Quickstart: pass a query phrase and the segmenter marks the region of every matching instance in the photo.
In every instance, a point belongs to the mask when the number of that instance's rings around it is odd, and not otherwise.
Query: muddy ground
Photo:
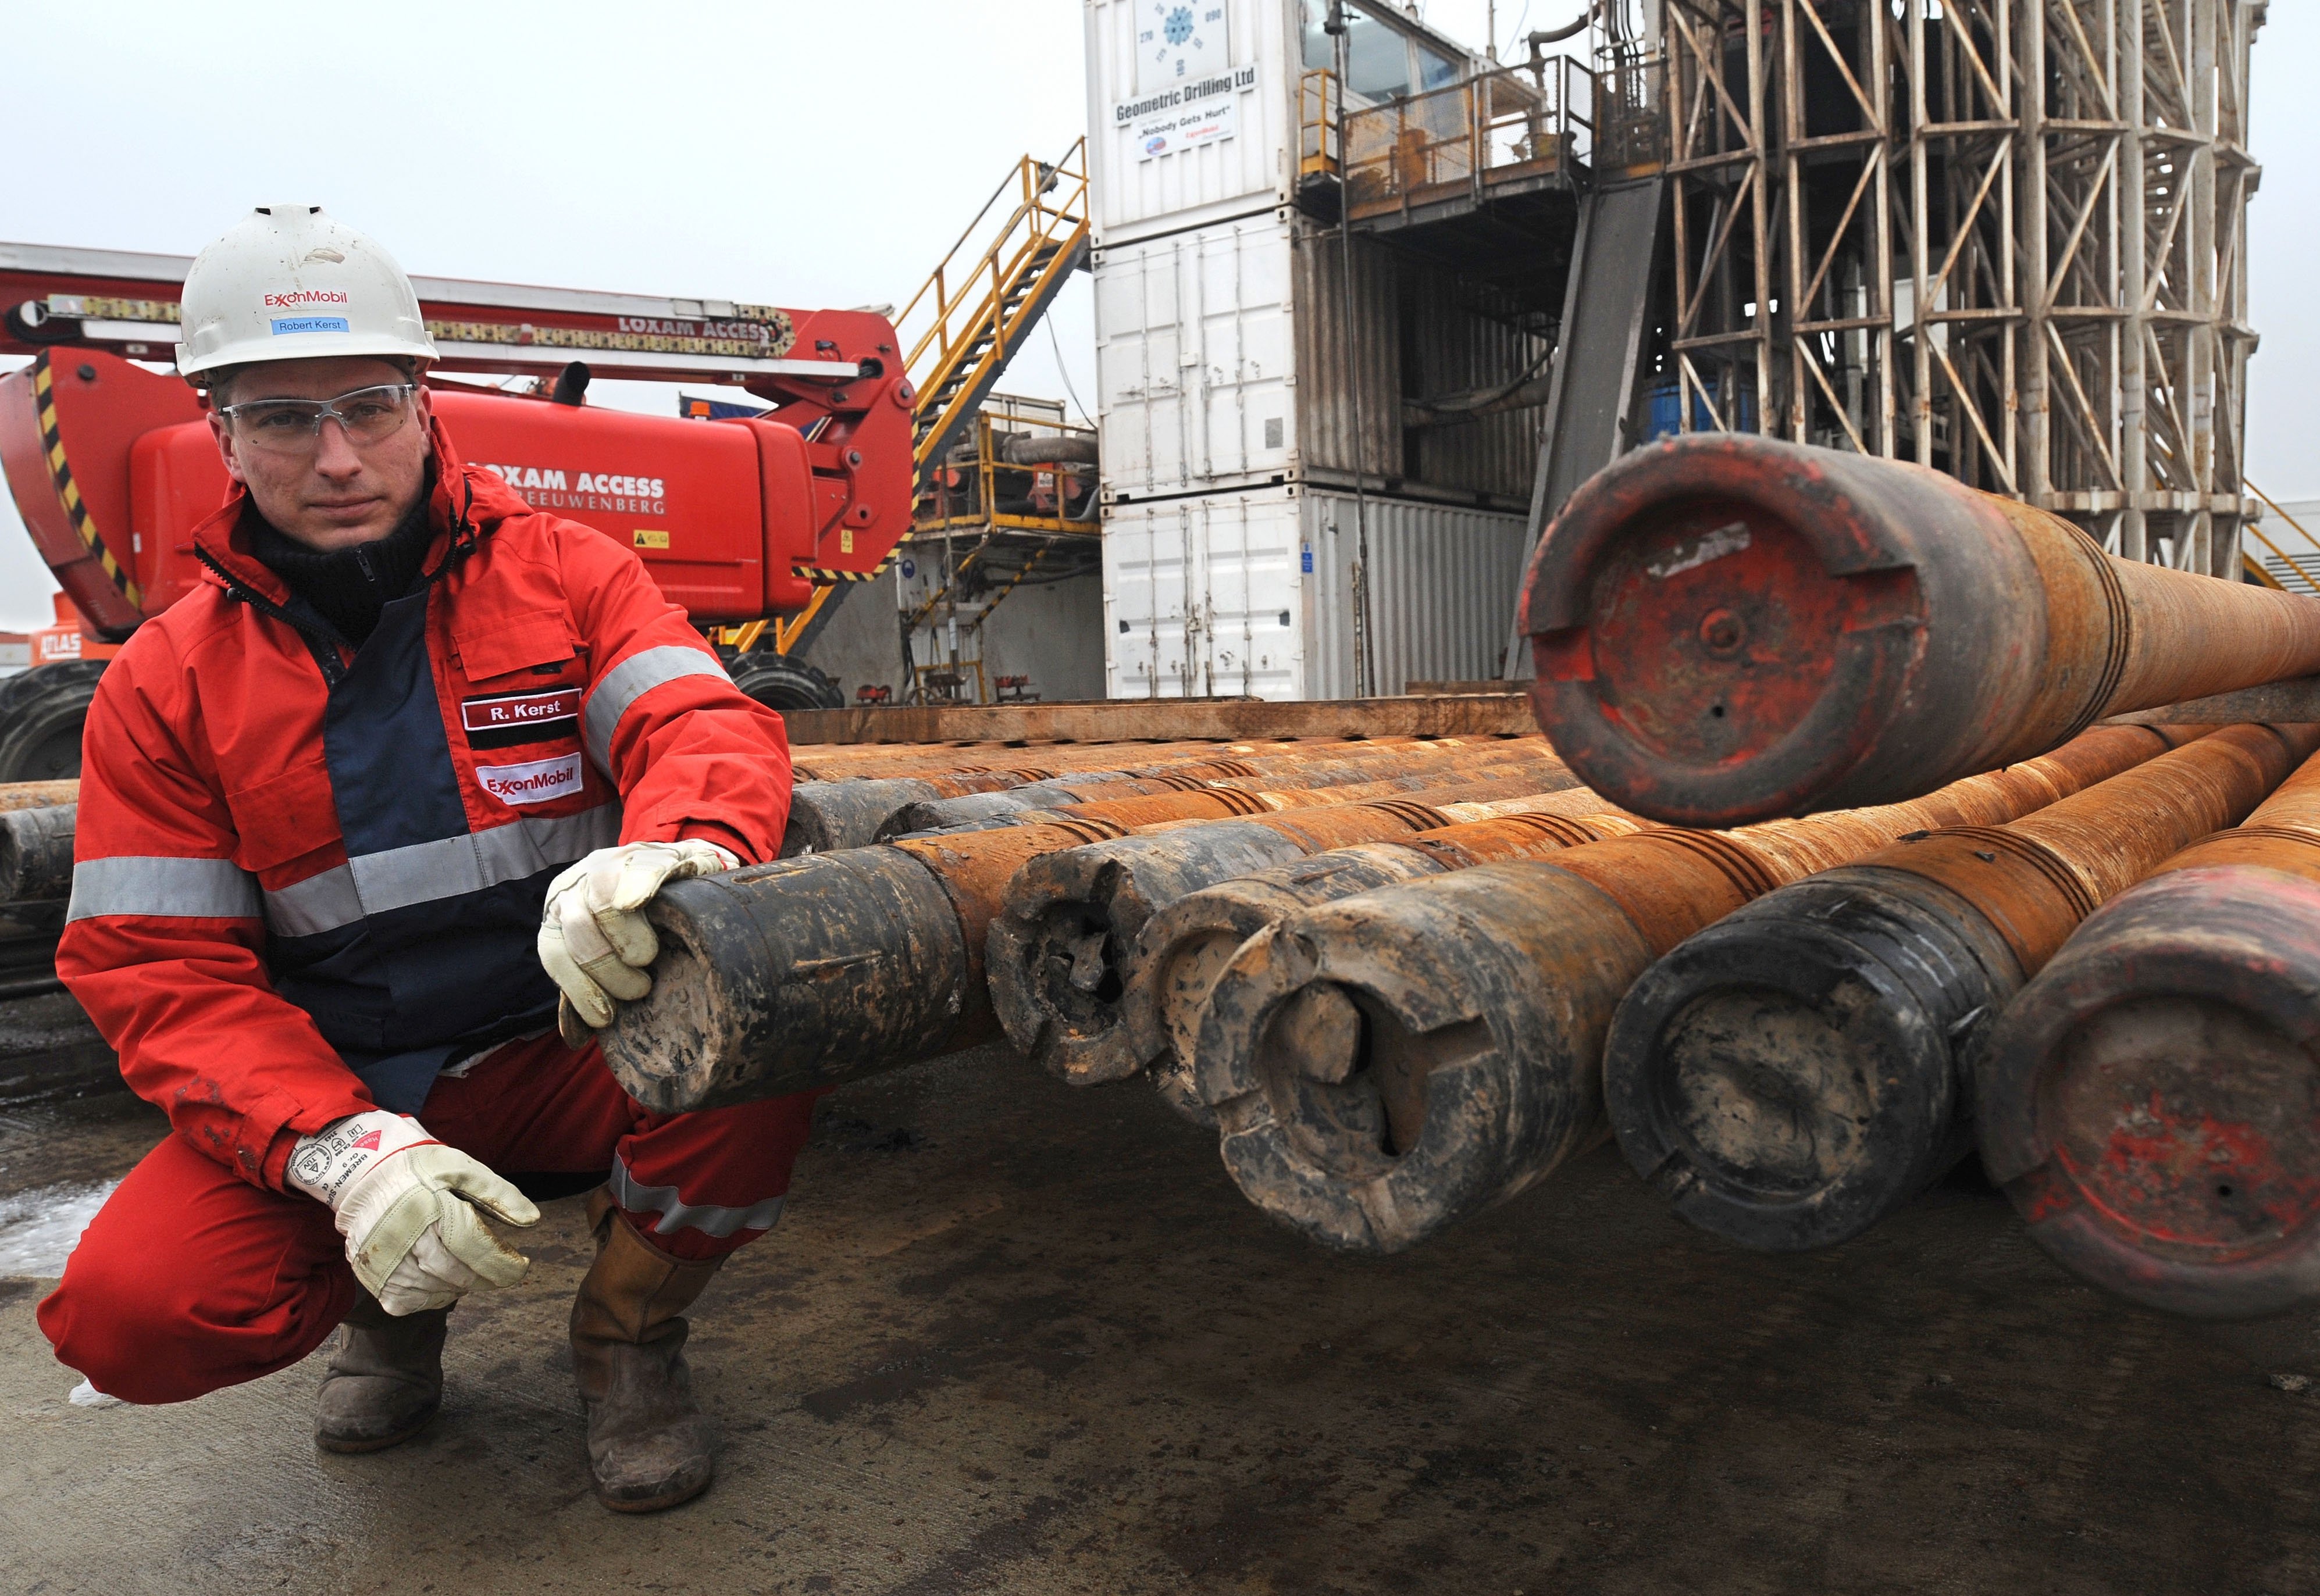
[[[1961,1177],[1865,1240],[1806,1258],[1747,1256],[1672,1221],[1608,1149],[1441,1242],[1393,1260],[1336,1258],[1275,1228],[1237,1197],[1208,1141],[1137,1085],[1074,1092],[991,1050],[862,1082],[829,1098],[780,1229],[730,1266],[696,1315],[696,1381],[727,1432],[720,1483],[696,1504],[649,1519],[610,1516],[587,1495],[561,1321],[584,1260],[579,1201],[549,1204],[525,1285],[454,1314],[446,1412],[420,1439],[371,1457],[319,1455],[307,1431],[319,1362],[171,1409],[79,1409],[32,1322],[41,1280],[0,1279],[0,1590],[11,1591],[648,1591],[1884,1592],[2320,1593],[2320,1348],[2306,1323],[2221,1335],[2129,1309],[2073,1282],[2028,1244],[2001,1198]],[[92,1198],[164,1130],[157,1115],[119,1096],[0,1111],[0,1241],[45,1270],[32,1223]]]

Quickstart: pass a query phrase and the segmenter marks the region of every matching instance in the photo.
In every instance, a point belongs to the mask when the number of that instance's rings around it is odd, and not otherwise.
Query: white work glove
[[[636,1001],[650,993],[652,983],[648,969],[658,952],[657,939],[641,911],[666,882],[739,869],[739,858],[720,846],[695,839],[672,842],[639,842],[594,852],[557,877],[548,888],[538,946],[540,961],[580,1020],[592,1029],[607,1026],[614,1016],[613,1000]]]
[[[449,1306],[471,1289],[509,1287],[523,1278],[529,1259],[501,1244],[477,1216],[479,1208],[511,1224],[528,1227],[540,1218],[533,1204],[484,1164],[434,1140],[415,1120],[379,1109],[340,1119],[295,1143],[287,1168],[286,1184],[330,1205],[358,1278],[391,1315]]]

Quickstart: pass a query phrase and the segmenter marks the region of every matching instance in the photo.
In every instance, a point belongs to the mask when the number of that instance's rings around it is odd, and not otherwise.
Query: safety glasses
[[[322,426],[327,420],[337,420],[350,441],[358,444],[376,443],[394,434],[407,422],[413,410],[416,384],[404,383],[363,387],[326,401],[289,398],[270,398],[222,407],[217,411],[249,446],[275,454],[296,455],[317,453]]]

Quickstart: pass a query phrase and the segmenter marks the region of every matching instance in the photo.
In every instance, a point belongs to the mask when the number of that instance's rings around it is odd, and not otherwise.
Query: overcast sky
[[[79,0],[71,5],[7,5],[8,105],[20,169],[0,190],[0,239],[190,254],[259,202],[314,201],[377,238],[416,274],[820,307],[905,301],[1017,156],[1060,153],[1083,131],[1083,6],[1072,0],[871,0],[839,5],[790,0],[449,4],[415,0],[387,7]],[[2276,4],[2257,47],[2253,151],[2267,169],[2251,219],[2254,323],[2264,338],[2251,383],[2251,475],[2276,499],[2320,498],[2320,453],[2305,437],[2320,360],[2320,299],[2311,284],[2320,231],[2320,162],[2291,160],[2290,151],[2320,149],[2320,3]],[[1009,389],[1093,403],[1090,297],[1082,277],[1051,319],[1060,361],[1043,334],[1010,372]],[[0,494],[0,627],[45,621],[50,583]],[[1569,22],[1581,0],[1500,0],[1500,37]],[[1455,35],[1481,43],[1490,0],[1429,0],[1425,14]],[[666,389],[623,383],[600,398],[658,410],[672,403]]]

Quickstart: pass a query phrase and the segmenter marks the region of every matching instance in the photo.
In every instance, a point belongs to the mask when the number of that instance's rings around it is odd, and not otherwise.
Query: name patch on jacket
[[[564,756],[499,767],[477,766],[476,775],[485,792],[507,804],[515,806],[549,801],[581,789],[583,755],[577,751]]]
[[[535,692],[463,699],[460,712],[470,746],[477,748],[501,747],[578,734],[581,690],[575,685]]]

